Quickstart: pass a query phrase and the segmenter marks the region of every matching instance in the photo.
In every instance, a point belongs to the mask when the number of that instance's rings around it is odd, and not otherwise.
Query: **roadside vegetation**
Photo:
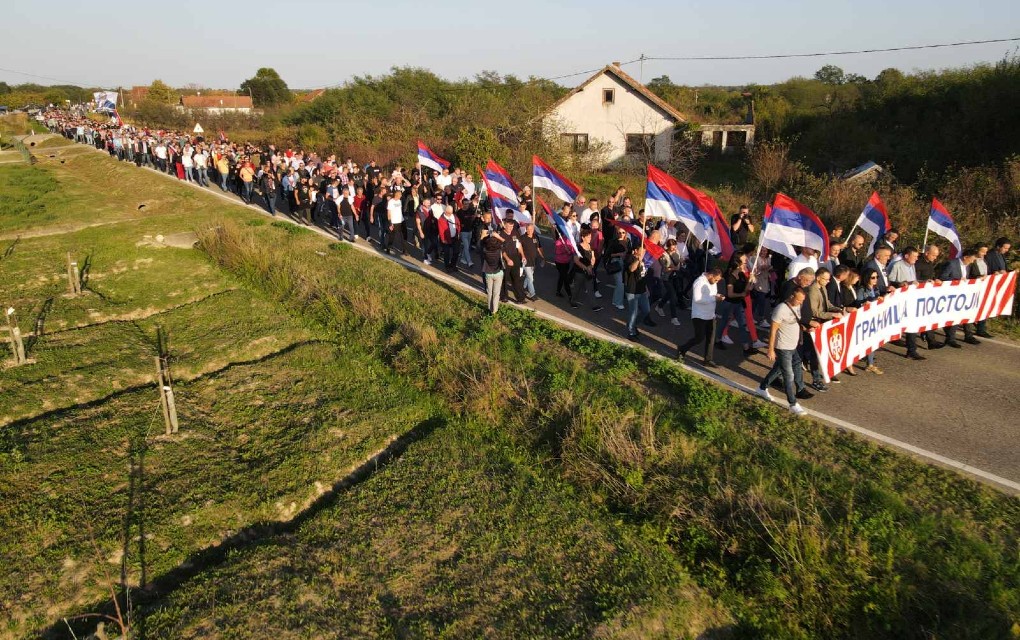
[[[59,163],[45,157],[37,168],[60,186],[36,215],[53,234],[28,238],[32,225],[22,214],[12,227],[26,234],[0,266],[0,295],[27,308],[53,297],[46,321],[63,330],[37,339],[35,364],[0,371],[4,412],[13,417],[0,431],[0,563],[17,568],[0,583],[7,636],[70,637],[62,617],[98,612],[115,617],[108,590],[130,596],[132,627],[160,636],[344,633],[357,636],[710,637],[1011,638],[1020,624],[1020,502],[974,482],[720,388],[642,353],[568,332],[511,307],[489,317],[479,299],[299,228],[279,223],[96,153]],[[168,326],[182,428],[178,436],[161,436],[157,395],[141,373],[156,354],[155,325]],[[64,247],[93,247],[94,289],[86,285],[87,307],[61,294]],[[403,434],[393,462],[344,482],[353,468]],[[157,246],[155,235],[195,232],[200,250]],[[137,210],[138,194],[156,194],[161,208]],[[70,620],[80,632],[96,623]]]

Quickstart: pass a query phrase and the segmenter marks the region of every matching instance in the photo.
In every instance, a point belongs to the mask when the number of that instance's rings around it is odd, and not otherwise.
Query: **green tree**
[[[825,65],[814,74],[815,79],[823,83],[831,85],[840,85],[846,83],[846,77],[844,72],[840,67],[833,65]]]
[[[665,89],[673,87],[673,84],[668,75],[664,75],[651,79],[646,86],[650,89],[654,91],[659,88]]]
[[[245,80],[241,85],[241,94],[251,94],[254,105],[260,107],[271,107],[291,102],[293,96],[285,82],[273,68],[262,67],[258,69],[254,77]]]
[[[171,104],[177,101],[177,97],[176,93],[169,85],[158,79],[152,81],[145,99],[158,104]]]

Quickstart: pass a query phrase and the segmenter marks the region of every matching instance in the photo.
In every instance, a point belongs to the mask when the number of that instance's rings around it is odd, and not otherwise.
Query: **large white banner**
[[[812,331],[812,337],[826,381],[889,342],[899,339],[905,333],[915,333],[978,321],[1012,312],[1018,272],[1009,272],[976,279],[937,283],[931,282],[908,285],[886,295],[882,301],[868,303],[837,320],[826,322]]]
[[[94,93],[95,110],[101,113],[112,112],[116,109],[118,98],[118,92],[112,91],[100,91]]]

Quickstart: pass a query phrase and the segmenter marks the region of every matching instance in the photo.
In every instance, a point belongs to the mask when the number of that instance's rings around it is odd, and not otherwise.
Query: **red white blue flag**
[[[535,188],[543,188],[550,191],[565,202],[573,202],[578,196],[582,189],[542,160],[535,154],[533,160],[533,183]]]
[[[485,168],[481,173],[494,214],[502,218],[506,211],[511,211],[517,216],[520,212],[520,205],[518,198],[519,187],[506,170],[489,158]]]
[[[557,213],[550,208],[541,197],[536,194],[535,199],[543,209],[546,215],[554,224],[561,239],[572,248],[573,252],[578,256],[581,255],[573,236],[568,227],[565,220]]]
[[[427,167],[441,173],[443,169],[447,169],[450,163],[440,157],[421,141],[419,139],[418,144],[418,161],[423,167]]]
[[[872,254],[877,243],[891,228],[891,224],[884,204],[876,190],[871,196],[867,204],[854,225],[872,237],[871,243],[868,250],[868,254]]]
[[[771,210],[767,212],[763,225],[760,242],[762,246],[793,259],[798,255],[794,247],[806,247],[819,251],[822,256],[828,256],[828,233],[824,225],[817,215],[806,206],[779,192],[775,197]]]
[[[933,197],[929,218],[927,225],[928,230],[944,238],[950,242],[951,246],[949,258],[954,259],[958,258],[962,252],[962,245],[959,234],[956,228],[952,217],[940,201]]]
[[[645,209],[649,216],[681,221],[700,243],[711,242],[716,253],[722,253],[724,259],[728,259],[733,251],[729,236],[727,224],[714,200],[706,194],[676,179],[653,165],[648,165],[648,172]]]

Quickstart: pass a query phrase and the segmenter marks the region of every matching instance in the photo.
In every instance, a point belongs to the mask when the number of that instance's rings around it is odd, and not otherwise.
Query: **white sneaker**
[[[676,326],[681,326],[681,323],[679,319],[674,317],[674,318],[671,319],[671,323]]]
[[[772,398],[768,390],[758,387],[754,389],[754,394],[768,401],[772,401]]]
[[[602,292],[597,291],[594,293],[594,297],[597,298],[602,298],[603,296],[604,295],[600,293]]]
[[[656,313],[661,317],[665,317],[665,312],[661,307],[657,306],[655,308]]]
[[[728,324],[730,327],[739,328],[739,324],[735,319],[731,319]]]
[[[423,262],[424,265],[429,266],[433,263],[432,262],[429,258],[425,258]]]
[[[616,304],[612,305],[617,309],[620,310],[624,310],[626,306],[622,305],[614,305]]]
[[[730,345],[731,345],[735,344],[733,340],[727,335],[723,335],[721,339],[720,340],[723,344]]]
[[[804,415],[806,412],[806,410],[798,404],[794,404],[790,406],[790,411],[796,415]]]
[[[771,328],[771,322],[767,321],[762,320],[764,321],[758,323],[757,327],[761,329],[767,330]]]
[[[756,340],[752,345],[753,348],[762,349],[767,348],[768,344],[760,340]]]

